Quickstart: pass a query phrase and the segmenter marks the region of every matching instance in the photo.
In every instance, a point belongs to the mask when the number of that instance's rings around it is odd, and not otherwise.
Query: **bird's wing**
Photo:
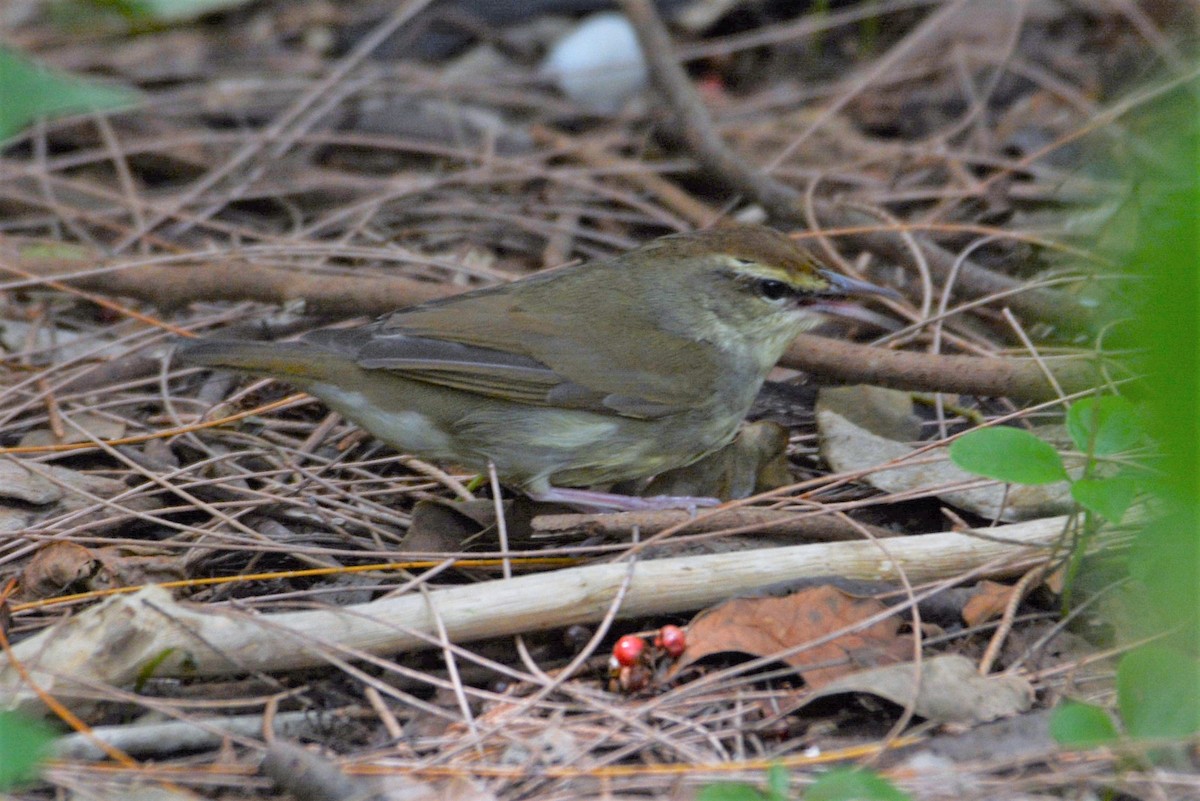
[[[393,371],[407,378],[474,393],[528,404],[546,404],[549,393],[563,384],[564,379],[544,364],[524,355],[451,341],[398,333],[375,336],[356,353],[356,363],[364,369]]]
[[[677,405],[659,402],[633,394],[611,391],[578,383],[536,359],[525,355],[447,340],[408,334],[397,331],[365,337],[355,330],[322,330],[303,337],[309,344],[351,355],[359,367],[371,370],[387,370],[405,378],[476,394],[524,404],[577,409],[644,419],[658,418],[680,411]]]
[[[524,311],[510,297],[476,293],[396,313],[362,329],[312,331],[304,341],[349,356],[363,369],[392,371],[405,378],[519,403],[577,409],[643,419],[665,417],[693,407],[711,392],[702,375],[696,385],[682,388],[668,377],[676,360],[697,358],[695,343],[680,342],[674,353],[657,342],[659,364],[652,365],[638,350],[639,342],[610,341],[581,325],[579,315]]]

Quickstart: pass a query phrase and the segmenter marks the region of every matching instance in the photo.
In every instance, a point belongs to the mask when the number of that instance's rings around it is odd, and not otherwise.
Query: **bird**
[[[789,236],[765,226],[732,224],[661,237],[620,255],[571,265],[392,312],[362,326],[313,330],[293,341],[194,340],[176,349],[183,363],[266,375],[285,380],[404,453],[485,473],[491,463],[502,483],[536,500],[599,510],[640,510],[712,506],[718,499],[686,496],[637,497],[588,488],[648,476],[695,462],[731,442],[770,370],[798,334],[847,309],[847,299],[863,295],[896,296],[893,291],[835,272]]]

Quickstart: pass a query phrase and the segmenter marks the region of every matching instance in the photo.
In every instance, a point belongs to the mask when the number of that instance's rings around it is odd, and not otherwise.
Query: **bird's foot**
[[[718,506],[723,502],[718,499],[709,497],[675,496],[661,496],[643,497],[569,488],[551,487],[548,491],[537,493],[529,493],[529,497],[536,501],[567,504],[591,511],[599,510],[610,511],[657,511],[675,509],[689,509]]]

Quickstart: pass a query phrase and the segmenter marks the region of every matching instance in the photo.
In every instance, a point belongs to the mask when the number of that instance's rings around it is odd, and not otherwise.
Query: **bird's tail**
[[[233,340],[199,340],[182,344],[176,350],[176,357],[185,364],[231,369],[292,379],[327,380],[352,365],[344,356],[300,342],[264,342]]]

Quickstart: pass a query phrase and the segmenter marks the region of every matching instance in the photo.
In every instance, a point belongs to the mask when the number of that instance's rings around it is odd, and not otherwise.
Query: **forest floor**
[[[52,67],[138,89],[133,106],[36,121],[0,148],[0,587],[5,587],[0,699],[66,730],[38,779],[12,798],[424,798],[491,799],[855,797],[980,800],[1200,799],[1194,756],[1150,762],[1113,749],[1066,749],[1051,736],[1052,710],[1069,698],[1113,709],[1128,603],[1108,560],[1128,534],[1080,507],[1068,481],[1026,487],[970,474],[949,461],[946,446],[969,428],[995,422],[1033,432],[1061,452],[1075,451],[1063,416],[1076,400],[1107,392],[1127,376],[1108,356],[1122,263],[1135,227],[1121,202],[1149,156],[1142,136],[1165,124],[1160,99],[1195,74],[1180,34],[1197,30],[1191,3],[911,0],[809,3],[713,0],[660,3],[669,36],[646,52],[648,76],[610,64],[563,89],[545,57],[597,3],[235,1],[180,19],[140,16],[157,4],[9,1],[0,8],[5,44]],[[284,382],[184,367],[170,356],[184,337],[284,338],[565,264],[615,255],[653,238],[731,220],[766,224],[796,236],[832,266],[900,293],[802,339],[773,372],[737,450],[641,489],[742,498],[715,510],[588,514],[537,507],[505,491],[501,526],[486,477],[398,453]],[[811,785],[832,766],[860,766],[891,786],[818,796]],[[611,665],[613,643],[634,633],[647,648],[629,667]],[[656,29],[654,8],[624,0],[642,32]],[[580,44],[583,57],[620,49],[601,39]]]

